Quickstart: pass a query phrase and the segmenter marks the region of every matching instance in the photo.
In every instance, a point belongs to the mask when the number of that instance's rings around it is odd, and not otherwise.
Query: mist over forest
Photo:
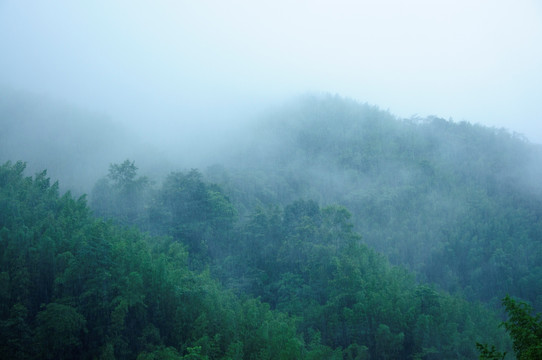
[[[346,0],[300,2],[200,1],[22,1],[0,0],[0,359],[268,360],[469,359],[542,359],[542,70],[542,6],[535,0],[500,1]]]
[[[542,310],[542,181],[542,148],[520,135],[506,130],[433,117],[401,119],[377,107],[327,93],[304,95],[263,111],[223,142],[201,142],[186,152],[147,141],[107,116],[26,92],[3,91],[0,107],[1,203],[2,351],[3,357],[42,358],[300,359],[430,358],[498,358],[503,352],[535,355],[539,337],[520,348],[514,330],[521,329],[518,313],[525,319]]]

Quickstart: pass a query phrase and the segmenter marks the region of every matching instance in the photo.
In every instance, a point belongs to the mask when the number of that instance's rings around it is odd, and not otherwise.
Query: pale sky
[[[262,107],[308,92],[327,92],[376,105],[400,117],[433,115],[506,128],[523,134],[533,141],[542,143],[542,0],[463,0],[297,1],[155,0],[151,1],[115,0],[62,1],[0,0],[0,86],[42,94],[111,116],[115,120],[133,125],[144,135],[173,138],[175,132],[204,134],[203,128],[225,128],[236,124],[236,120]]]

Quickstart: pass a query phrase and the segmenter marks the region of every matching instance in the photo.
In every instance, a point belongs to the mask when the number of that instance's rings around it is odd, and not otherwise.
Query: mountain
[[[86,189],[90,200],[60,194],[59,185],[52,184],[44,171],[28,178],[23,162],[6,162],[0,169],[0,280],[2,284],[0,323],[2,357],[48,358],[198,359],[362,359],[367,358],[478,359],[476,342],[496,344],[498,349],[510,351],[512,343],[498,323],[503,315],[499,302],[506,294],[529,302],[536,311],[542,310],[542,181],[542,148],[509,131],[432,117],[399,119],[379,108],[336,96],[306,96],[267,113],[222,149],[209,144],[209,153],[215,152],[216,165],[200,170],[176,170],[165,175],[172,166],[108,120],[47,101],[15,94],[0,104],[0,120],[6,131],[0,134],[0,154],[5,161],[28,157],[31,167],[51,165],[53,176],[67,179],[66,189]],[[139,174],[139,159],[120,161],[141,153],[145,169]]]
[[[313,199],[325,204],[342,204],[352,213],[355,228],[362,236],[362,242],[386,255],[392,263],[406,266],[417,273],[419,279],[437,284],[448,291],[461,292],[473,299],[496,303],[505,294],[509,293],[531,301],[538,310],[542,309],[542,246],[542,147],[528,142],[521,136],[507,131],[434,117],[423,119],[399,119],[375,107],[339,97],[327,96],[306,96],[268,115],[248,137],[252,140],[224,165],[208,169],[207,174],[211,180],[222,185],[239,209],[252,209],[263,204],[286,204],[298,198]]]
[[[217,186],[203,182],[197,172],[170,174],[158,192],[149,213],[155,236],[146,235],[134,228],[124,228],[93,217],[83,197],[75,199],[68,193],[62,196],[43,172],[33,177],[24,177],[24,164],[20,162],[0,165],[0,353],[3,358],[38,359],[293,359],[346,359],[380,358],[477,359],[476,341],[493,343],[504,349],[511,346],[493,313],[483,307],[416,282],[404,269],[390,266],[384,258],[359,242],[359,235],[353,232],[348,211],[340,206],[319,207],[314,201],[297,201],[283,209],[258,210],[247,223],[237,225],[229,201]],[[112,193],[123,197],[140,178],[113,176]],[[128,163],[126,167],[112,168],[130,174],[133,167]]]

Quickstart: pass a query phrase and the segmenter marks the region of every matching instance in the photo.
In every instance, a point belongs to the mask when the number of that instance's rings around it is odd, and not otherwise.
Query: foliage
[[[385,259],[361,244],[350,222],[351,215],[344,207],[336,206],[321,207],[313,201],[297,201],[284,208],[258,209],[246,224],[235,226],[233,209],[219,188],[204,183],[197,173],[171,175],[152,206],[188,226],[196,237],[202,228],[209,243],[226,239],[237,239],[217,253],[193,246],[172,222],[163,222],[155,231],[164,231],[164,237],[149,237],[132,228],[123,230],[113,224],[92,218],[83,198],[74,199],[68,194],[59,197],[57,188],[42,173],[33,178],[23,177],[24,163],[7,164],[0,168],[1,241],[0,245],[0,281],[8,285],[2,293],[1,341],[0,352],[8,358],[69,358],[150,359],[155,358],[252,359],[384,358],[411,357],[432,354],[441,358],[474,358],[473,346],[462,346],[474,337],[503,344],[503,338],[495,328],[491,313],[479,308],[473,308],[464,301],[416,284],[405,271],[390,266]],[[193,256],[205,264],[197,271],[189,269]],[[226,291],[214,279],[215,275],[236,292]],[[203,212],[194,215],[183,206]]]
[[[491,349],[487,344],[483,344],[477,343],[476,345],[479,351],[480,351],[480,355],[479,359],[482,360],[504,360],[505,356],[506,356],[506,352],[502,353],[497,351],[495,347],[496,346],[491,346]]]
[[[121,225],[145,224],[145,208],[149,195],[149,191],[150,183],[147,177],[137,177],[137,168],[134,161],[126,160],[123,163],[110,165],[108,176],[98,181],[94,187],[92,192],[91,203],[95,214],[101,217],[113,219]]]
[[[535,316],[531,315],[533,309],[528,303],[514,300],[508,295],[501,300],[509,318],[501,324],[509,332],[513,342],[513,348],[518,360],[537,359],[542,358],[542,315],[538,312]],[[477,346],[480,352],[480,359],[504,359],[506,352],[502,353],[497,351],[493,344],[490,349],[489,345],[477,343]]]
[[[260,206],[286,206],[299,198],[316,200],[322,204],[341,204],[353,213],[352,221],[356,231],[363,235],[363,242],[384,255],[394,264],[405,266],[416,273],[419,280],[436,284],[449,292],[465,294],[470,300],[491,303],[497,309],[501,297],[507,293],[530,301],[536,310],[542,310],[542,264],[540,259],[542,228],[542,148],[502,129],[496,129],[434,117],[405,119],[398,119],[376,107],[335,96],[324,95],[306,97],[270,114],[250,137],[255,140],[221,167],[213,167],[206,174],[223,187],[244,218]]]
[[[177,358],[196,359],[229,359],[237,354],[256,359],[265,353],[268,359],[295,358],[302,353],[303,344],[297,337],[293,322],[256,300],[242,300],[220,287],[206,272],[196,273],[188,268],[188,254],[184,246],[167,238],[150,238],[133,229],[122,230],[111,223],[91,217],[84,198],[73,199],[70,194],[59,196],[56,184],[51,185],[44,171],[33,178],[23,176],[24,163],[7,163],[0,167],[0,280],[2,284],[0,312],[0,355],[5,359],[68,358],[93,359]]]
[[[503,323],[504,327],[510,334],[513,341],[513,347],[518,359],[537,359],[542,358],[542,316],[539,312],[536,316],[531,315],[533,308],[525,302],[518,302],[507,296],[502,301],[508,315],[509,319]]]
[[[533,308],[510,300],[505,303],[511,319],[505,323],[518,357],[539,356],[540,318],[529,314],[540,305],[542,217],[539,172],[526,172],[541,157],[538,150],[518,137],[499,130],[435,118],[399,120],[377,108],[334,97],[309,98],[272,118],[262,129],[256,144],[240,153],[236,163],[212,167],[205,173],[195,170],[169,173],[159,185],[139,175],[133,160],[110,165],[109,175],[97,182],[91,194],[91,212],[84,197],[60,196],[57,184],[51,184],[45,172],[25,178],[23,162],[0,166],[0,358],[159,359],[475,359],[501,359],[513,347],[492,310],[498,297],[507,292],[532,302]]]
[[[192,261],[195,266],[200,266],[211,255],[222,252],[230,240],[230,233],[237,216],[236,210],[218,186],[207,185],[202,179],[202,175],[194,169],[187,173],[177,172],[167,176],[162,186],[157,192],[153,202],[149,207],[149,223],[148,227],[154,234],[172,236],[174,240],[183,242],[193,256]]]
[[[79,357],[79,352],[82,346],[81,339],[86,329],[85,327],[86,321],[84,317],[75,310],[72,306],[55,303],[50,303],[46,305],[45,309],[39,312],[36,317],[37,324],[36,331],[36,341],[39,345],[40,351],[40,357],[44,359],[59,359]]]

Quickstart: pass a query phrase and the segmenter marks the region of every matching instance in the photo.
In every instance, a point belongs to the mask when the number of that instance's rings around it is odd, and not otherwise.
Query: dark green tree
[[[81,357],[81,353],[84,333],[86,332],[86,319],[79,313],[73,307],[56,303],[49,303],[44,310],[40,311],[37,316],[36,341],[40,350],[40,357],[44,359],[71,359]]]
[[[501,324],[509,332],[513,342],[513,348],[518,360],[542,359],[542,314],[538,313],[536,315],[532,315],[533,310],[532,306],[525,302],[515,300],[508,295],[502,299],[502,303],[508,315],[508,319]],[[480,359],[497,360],[503,360],[507,352],[502,353],[496,350],[494,345],[490,346],[486,344],[477,343],[478,350],[480,351]]]
[[[149,216],[152,224],[151,228],[154,234],[172,236],[175,241],[179,241],[185,244],[190,252],[192,265],[199,266],[208,261],[210,257],[222,256],[229,248],[231,241],[231,231],[237,216],[237,211],[218,186],[205,183],[201,173],[194,169],[186,173],[180,172],[172,173],[167,177],[158,191],[152,205],[149,210]]]
[[[150,182],[147,177],[137,176],[138,169],[134,161],[126,160],[120,164],[111,164],[109,168],[109,172],[106,178],[99,180],[93,188],[91,199],[91,205],[96,215],[107,218],[111,218],[123,225],[137,225],[142,227],[146,227],[146,209],[149,199]]]
[[[504,327],[510,334],[512,338],[514,350],[519,360],[536,359],[542,359],[542,314],[532,315],[533,309],[530,305],[524,302],[518,302],[507,295],[502,301],[508,315],[509,319],[503,323]]]

